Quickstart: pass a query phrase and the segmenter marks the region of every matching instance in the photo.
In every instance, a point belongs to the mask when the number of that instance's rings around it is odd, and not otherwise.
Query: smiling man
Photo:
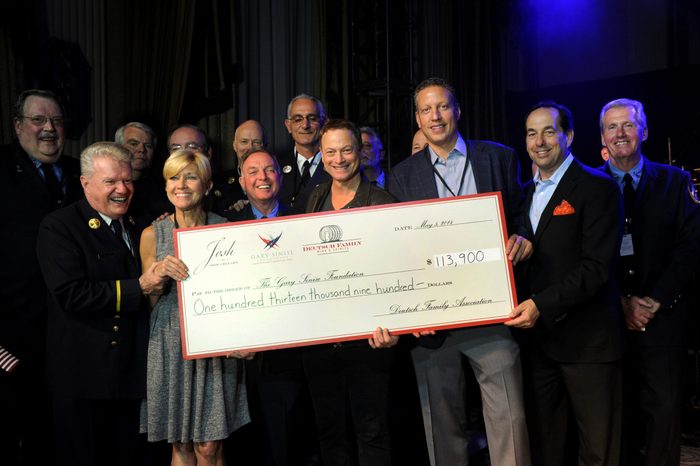
[[[652,162],[642,154],[642,144],[648,137],[647,119],[641,102],[629,99],[618,99],[605,104],[600,113],[601,140],[610,155],[602,169],[616,180],[625,200],[625,233],[620,253],[618,280],[626,324],[629,352],[626,356],[624,377],[626,417],[623,431],[630,464],[655,465],[674,465],[680,462],[680,441],[688,326],[692,305],[688,300],[700,254],[700,201],[688,173],[672,166]]]
[[[519,348],[507,326],[487,326],[452,330],[423,335],[412,352],[422,409],[426,440],[431,464],[439,466],[463,465],[468,463],[465,394],[465,376],[461,359],[466,358],[471,365],[481,389],[491,464],[497,465],[530,465],[529,443],[525,421]],[[532,251],[531,243],[522,236],[525,232],[521,214],[522,198],[517,157],[512,149],[493,142],[464,140],[459,133],[457,127],[461,112],[453,87],[441,78],[430,78],[419,84],[414,93],[416,122],[428,141],[428,146],[399,164],[390,171],[387,183],[388,190],[401,201],[412,201],[497,191],[501,192],[510,237],[506,246],[507,257],[515,264],[528,258]]]
[[[280,203],[278,196],[282,183],[280,168],[276,158],[268,152],[261,149],[242,155],[240,183],[250,202],[240,211],[230,211],[230,221],[248,220],[281,216],[289,213],[289,209]]]
[[[81,182],[86,198],[47,216],[41,224],[37,241],[37,255],[48,290],[47,375],[53,397],[54,433],[58,451],[53,454],[60,465],[140,464],[144,439],[139,436],[139,418],[141,399],[145,396],[146,350],[148,335],[148,311],[146,295],[161,293],[168,277],[161,262],[156,262],[142,275],[137,247],[139,241],[129,222],[123,221],[133,193],[131,155],[126,149],[113,142],[97,142],[81,153]],[[174,271],[167,272],[173,279],[186,278],[186,268],[179,260]]]
[[[323,167],[319,150],[320,133],[326,119],[325,111],[322,102],[316,97],[306,94],[301,94],[294,97],[288,105],[285,126],[294,141],[293,153],[289,157],[280,158],[280,162],[284,181],[280,196],[283,203],[299,210],[303,210],[311,190],[317,185],[330,179]]]
[[[526,386],[530,386],[532,418],[529,425],[533,440],[533,465],[552,466],[567,464],[616,466],[620,464],[621,406],[621,318],[613,279],[615,259],[621,236],[621,197],[613,181],[607,176],[578,162],[569,149],[574,139],[573,117],[565,106],[549,101],[535,104],[526,117],[526,148],[537,169],[532,183],[526,187],[529,236],[533,237],[534,251],[519,283],[522,293],[521,302],[513,311],[507,325],[523,329],[523,348]],[[578,453],[570,457],[566,441],[573,436],[578,439]],[[577,426],[574,432],[567,434],[571,425]],[[568,417],[573,412],[574,424]]]
[[[0,184],[11,199],[0,206],[3,223],[0,233],[0,249],[4,262],[0,272],[0,344],[20,360],[20,368],[7,377],[0,377],[0,410],[4,419],[0,426],[0,448],[10,458],[21,456],[30,464],[47,464],[51,462],[51,454],[43,447],[49,437],[46,430],[50,423],[50,404],[45,379],[45,326],[46,316],[45,287],[35,252],[37,234],[40,222],[49,213],[80,198],[82,194],[79,182],[79,165],[76,159],[63,155],[66,115],[56,95],[48,90],[26,90],[18,96],[13,123],[16,138],[12,143],[0,147]]]

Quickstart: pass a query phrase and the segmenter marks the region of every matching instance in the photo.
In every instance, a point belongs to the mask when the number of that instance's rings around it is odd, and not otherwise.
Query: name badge
[[[632,237],[632,234],[624,234],[622,240],[620,250],[620,257],[630,256],[634,254]]]

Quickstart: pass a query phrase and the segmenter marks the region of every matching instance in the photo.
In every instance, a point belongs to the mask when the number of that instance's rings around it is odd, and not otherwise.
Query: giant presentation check
[[[241,349],[261,350],[366,338],[380,325],[398,334],[424,329],[442,329],[503,322],[515,303],[512,269],[505,253],[506,230],[500,194],[495,193],[418,202],[397,204],[178,230],[174,232],[176,254],[189,266],[190,278],[178,284],[184,358],[190,359],[224,354]]]

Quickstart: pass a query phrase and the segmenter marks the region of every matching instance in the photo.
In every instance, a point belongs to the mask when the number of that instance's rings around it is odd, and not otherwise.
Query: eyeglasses
[[[24,118],[29,120],[32,124],[39,127],[43,127],[47,122],[47,121],[51,120],[53,127],[63,127],[65,123],[64,117],[60,116],[53,117],[49,117],[42,115],[35,115],[31,116],[25,115],[20,115],[20,118]]]
[[[204,151],[206,150],[206,146],[205,145],[201,145],[193,142],[189,142],[184,145],[184,146],[180,144],[173,144],[169,146],[169,152],[171,153],[181,149],[192,150]]]
[[[321,116],[314,114],[309,114],[304,116],[300,115],[295,115],[288,119],[297,125],[302,124],[308,119],[309,124],[318,124],[321,120]]]

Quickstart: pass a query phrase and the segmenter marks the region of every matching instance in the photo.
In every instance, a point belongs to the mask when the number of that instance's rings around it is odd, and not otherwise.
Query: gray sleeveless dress
[[[244,375],[244,364],[239,360],[219,357],[184,361],[182,354],[177,293],[177,288],[173,282],[151,312],[147,368],[147,397],[141,408],[141,432],[147,432],[149,441],[166,440],[171,443],[178,442],[199,442],[225,439],[235,430],[250,421],[247,402]],[[153,223],[156,235],[156,260],[162,260],[166,255],[174,253],[173,238],[174,223],[169,218]],[[214,214],[208,213],[208,224],[223,223],[227,220]]]

